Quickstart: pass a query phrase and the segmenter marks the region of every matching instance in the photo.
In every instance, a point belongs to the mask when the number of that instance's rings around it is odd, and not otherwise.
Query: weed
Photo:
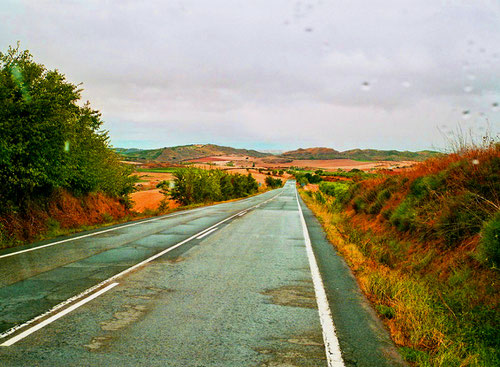
[[[484,225],[481,232],[480,251],[486,263],[487,263],[495,267],[500,267],[500,210],[487,222]]]

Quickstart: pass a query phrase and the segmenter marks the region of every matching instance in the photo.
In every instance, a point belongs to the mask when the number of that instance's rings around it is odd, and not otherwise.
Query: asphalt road
[[[395,366],[403,364],[384,328],[362,295],[348,268],[327,241],[319,224],[298,197],[293,182],[289,181],[284,188],[246,199],[126,224],[0,252],[0,366],[354,366]]]

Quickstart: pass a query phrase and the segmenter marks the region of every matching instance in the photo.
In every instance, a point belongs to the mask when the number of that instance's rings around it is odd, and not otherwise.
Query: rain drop
[[[467,93],[468,93],[472,92],[473,88],[472,86],[468,85],[464,87],[464,91]]]
[[[499,109],[499,104],[498,102],[494,102],[493,104],[492,102],[492,110],[493,112],[497,112]]]
[[[371,87],[370,83],[366,81],[362,83],[361,88],[364,91],[369,91]]]
[[[465,121],[466,120],[470,118],[470,110],[464,110],[462,113],[462,117]]]
[[[405,88],[409,88],[411,87],[411,83],[408,81],[404,81],[400,84]]]
[[[476,79],[475,75],[471,74],[468,74],[467,77],[468,80],[474,81]]]

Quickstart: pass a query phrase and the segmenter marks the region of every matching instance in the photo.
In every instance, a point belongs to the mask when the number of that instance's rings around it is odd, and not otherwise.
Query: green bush
[[[480,250],[485,259],[486,262],[496,267],[500,267],[500,210],[488,221],[484,225],[481,232]]]
[[[283,181],[280,179],[276,179],[270,176],[268,176],[267,178],[266,176],[265,182],[267,186],[273,189],[278,188],[283,186]]]
[[[361,197],[356,197],[353,202],[353,208],[357,214],[364,211],[367,205],[366,201]]]
[[[417,215],[414,204],[413,199],[408,197],[393,211],[390,217],[390,221],[398,230],[402,231],[406,231],[417,228],[416,221]]]
[[[452,246],[459,244],[465,238],[477,234],[481,230],[483,223],[487,216],[487,214],[478,203],[476,196],[471,193],[467,193],[460,195],[448,198],[447,206],[440,217],[435,229],[438,235],[444,237],[447,245]]]
[[[335,197],[342,196],[346,194],[350,187],[351,183],[345,182],[334,182],[322,181],[319,186],[319,190],[324,194]]]
[[[230,174],[224,171],[216,169],[209,170],[205,170],[193,167],[187,167],[178,169],[174,172],[174,187],[164,193],[184,205],[199,203],[227,200],[235,198],[244,197],[254,193],[258,191],[258,185],[252,175]]]

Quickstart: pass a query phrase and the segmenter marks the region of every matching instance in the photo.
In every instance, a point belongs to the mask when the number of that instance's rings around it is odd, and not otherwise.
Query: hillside
[[[329,148],[319,147],[314,148],[298,149],[293,151],[289,151],[281,154],[281,157],[298,160],[317,160],[340,159],[349,159],[367,161],[377,161],[381,160],[388,161],[404,161],[406,160],[421,161],[440,155],[441,153],[427,150],[416,152],[391,150],[357,149],[349,150],[342,152]]]
[[[215,156],[230,155],[235,155],[255,157],[258,158],[267,156],[268,154],[262,153],[255,150],[241,149],[211,144],[207,144],[203,145],[190,145],[167,147],[157,149],[147,150],[133,149],[115,148],[116,152],[120,154],[129,160],[142,160],[174,163],[200,158]]]
[[[391,332],[392,337],[407,361],[418,366],[498,366],[500,361],[499,307],[500,281],[498,269],[500,264],[500,143],[466,149],[461,152],[430,159],[409,169],[373,175],[365,175],[345,173],[337,182],[322,182],[317,186],[309,185],[302,196],[324,225],[330,240],[347,261],[366,295],[371,301]]]
[[[292,151],[285,152],[281,154],[281,157],[285,158],[301,160],[322,159],[322,160],[331,159],[337,159],[344,158],[340,152],[330,148],[320,147],[315,147],[313,148],[300,148],[296,150]]]

